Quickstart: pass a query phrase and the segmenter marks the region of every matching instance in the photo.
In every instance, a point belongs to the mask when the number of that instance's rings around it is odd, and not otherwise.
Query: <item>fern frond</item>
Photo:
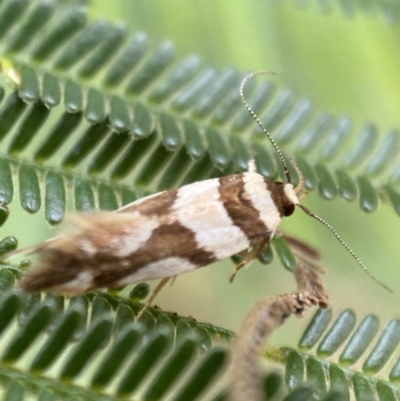
[[[38,294],[28,295],[13,289],[14,271],[2,267],[0,274],[2,293],[0,300],[0,367],[4,394],[21,390],[25,397],[37,396],[48,390],[55,398],[68,399],[74,395],[88,400],[98,396],[111,401],[141,394],[142,400],[159,399],[168,396],[175,400],[195,400],[200,396],[206,400],[226,400],[229,393],[226,380],[220,380],[226,369],[227,345],[233,334],[223,329],[156,309],[150,309],[139,323],[134,323],[134,316],[142,306],[136,301],[118,297],[105,293],[93,293],[68,299],[49,294],[45,297]],[[331,310],[320,310],[315,315],[301,338],[298,349],[267,350],[266,356],[286,365],[285,379],[288,395],[283,395],[281,374],[271,373],[265,379],[265,391],[276,400],[307,400],[311,397],[322,400],[346,400],[353,396],[357,401],[373,399],[377,393],[380,400],[396,400],[400,391],[398,386],[399,372],[395,351],[400,341],[398,319],[390,320],[376,340],[379,323],[375,316],[367,315],[357,327],[354,311],[345,310],[328,329],[332,316]],[[376,377],[385,367],[391,370],[383,376]]]
[[[358,401],[375,400],[375,393],[382,400],[397,400],[400,394],[399,381],[399,363],[396,350],[400,342],[400,322],[397,318],[389,321],[382,330],[378,338],[379,320],[375,315],[367,315],[356,327],[356,314],[349,309],[342,312],[328,329],[332,316],[332,310],[318,310],[312,319],[299,342],[297,350],[286,348],[272,354],[274,360],[282,358],[286,367],[286,385],[289,391],[293,390],[306,383],[313,383],[314,395],[317,399],[322,399],[329,390],[340,392],[346,400],[354,398]]]
[[[226,357],[226,343],[232,335],[230,331],[151,308],[138,323],[134,323],[134,317],[142,305],[136,301],[103,293],[93,293],[68,299],[50,294],[44,297],[39,294],[28,295],[12,288],[15,279],[13,270],[0,268],[0,281],[2,292],[0,299],[0,354],[1,386],[6,394],[21,390],[25,398],[32,396],[37,397],[46,390],[58,399],[70,399],[74,396],[90,399],[97,397],[110,400],[119,399],[144,391],[143,399],[161,399],[164,394],[173,394],[176,400],[194,399],[220,376]],[[190,371],[182,383],[182,377],[190,367]]]

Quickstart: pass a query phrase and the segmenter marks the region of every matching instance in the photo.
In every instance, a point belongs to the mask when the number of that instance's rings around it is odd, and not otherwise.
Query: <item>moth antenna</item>
[[[283,167],[286,178],[288,183],[291,183],[291,177],[282,153],[282,152],[270,134],[256,114],[251,108],[247,102],[244,96],[244,88],[248,81],[258,75],[275,74],[279,74],[278,72],[266,71],[255,71],[246,76],[241,82],[239,91],[242,102],[247,110],[257,123],[261,129],[270,141],[272,145],[277,153]]]
[[[285,152],[282,152],[291,162],[295,168],[299,178],[299,182],[297,186],[294,189],[295,193],[298,194],[303,188],[305,184],[305,181],[304,176],[300,168],[294,159],[289,155]]]
[[[380,281],[373,275],[356,255],[352,250],[342,239],[336,231],[330,224],[325,221],[320,217],[316,215],[303,205],[298,203],[297,206],[301,208],[306,214],[312,217],[321,223],[328,228],[342,245],[350,254],[361,267],[369,277],[375,281],[378,284],[392,294],[394,292],[386,285]]]

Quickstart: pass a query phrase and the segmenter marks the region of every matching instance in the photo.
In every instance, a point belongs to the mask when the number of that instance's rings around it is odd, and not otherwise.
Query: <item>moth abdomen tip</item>
[[[34,269],[23,276],[18,286],[25,291],[30,292],[50,291],[61,294],[82,293],[91,290],[93,282],[91,274],[85,272],[82,267],[78,268],[77,264],[71,263],[70,259],[63,257],[63,255],[48,253],[44,257]]]

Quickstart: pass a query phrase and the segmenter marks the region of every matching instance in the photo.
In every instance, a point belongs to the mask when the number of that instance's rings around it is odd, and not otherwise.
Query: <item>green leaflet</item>
[[[299,342],[300,350],[288,349],[281,350],[286,360],[286,383],[289,389],[298,388],[310,381],[319,389],[313,393],[318,395],[317,399],[322,399],[328,391],[336,390],[343,396],[339,399],[347,400],[354,396],[357,401],[375,400],[375,393],[379,393],[379,400],[396,400],[399,393],[398,382],[399,363],[395,350],[400,342],[399,331],[400,319],[391,319],[382,329],[378,336],[379,320],[375,315],[367,315],[357,326],[355,313],[348,309],[341,313],[328,328],[333,313],[329,310],[320,310],[314,316]],[[360,371],[353,367],[361,358],[363,363]],[[383,368],[387,369],[384,376],[375,377]],[[337,353],[339,346],[341,350]]]

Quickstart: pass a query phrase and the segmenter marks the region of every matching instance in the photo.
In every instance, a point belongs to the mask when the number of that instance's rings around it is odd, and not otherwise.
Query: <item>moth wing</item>
[[[86,233],[90,234],[92,230],[96,233],[100,230],[109,228],[109,222],[113,225],[119,222],[121,227],[125,219],[125,217],[120,218],[115,216],[120,213],[133,215],[129,218],[129,222],[136,225],[140,224],[140,216],[135,217],[132,213],[138,210],[139,206],[151,198],[156,201],[156,198],[160,195],[167,193],[171,191],[164,191],[141,198],[126,205],[112,212],[102,211],[95,211],[87,213],[69,213],[66,218],[68,227],[64,229],[60,235],[49,239],[39,244],[9,252],[3,256],[5,258],[9,258],[20,255],[36,253],[42,250],[57,246],[57,244],[64,244],[68,241],[63,236],[72,234],[75,235]]]
[[[143,226],[153,226],[158,223],[152,219],[137,212],[119,214],[112,212],[96,212],[87,214],[72,214],[68,216],[69,226],[58,236],[40,244],[32,251],[44,251],[53,249],[62,250],[69,252],[76,252],[88,245],[96,249],[91,250],[86,248],[87,253],[105,252],[110,248],[118,248],[118,244],[122,242],[120,237],[129,237],[130,241],[135,241],[143,242],[140,232],[143,234]]]
[[[114,266],[119,259],[141,247],[151,233],[151,224],[156,225],[158,221],[154,221],[137,213],[118,214],[110,212],[97,212],[88,214],[77,214],[69,216],[70,226],[60,235],[48,241],[42,243],[30,249],[30,251],[39,255],[39,261],[32,271],[27,273],[20,284],[22,288],[30,291],[47,290],[53,290],[60,293],[75,294],[85,292],[98,287],[93,280],[99,275],[105,274],[110,276],[109,281],[112,282],[112,273]],[[143,225],[150,229],[146,233],[143,229]]]
[[[102,211],[85,214],[77,213],[67,215],[67,227],[57,236],[43,242],[30,247],[15,250],[3,256],[7,259],[18,255],[41,253],[51,250],[59,250],[71,252],[77,252],[82,245],[82,241],[88,247],[92,247],[95,242],[97,247],[103,249],[109,245],[116,242],[118,237],[121,233],[129,231],[133,241],[135,237],[135,232],[139,231],[141,226],[149,223],[149,219],[142,216],[138,213],[125,213],[121,215],[111,212],[106,212]]]

